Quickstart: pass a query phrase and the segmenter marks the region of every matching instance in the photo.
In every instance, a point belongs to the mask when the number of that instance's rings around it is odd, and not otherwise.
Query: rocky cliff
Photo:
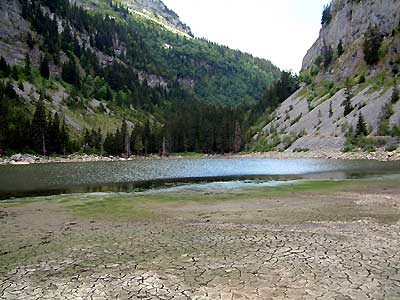
[[[366,122],[369,138],[379,142],[372,142],[375,146],[392,145],[390,149],[399,145],[400,112],[400,102],[397,97],[400,56],[400,0],[334,0],[325,11],[319,37],[304,58],[300,78],[303,82],[302,87],[294,94],[284,101],[272,115],[266,115],[262,130],[254,138],[254,144],[267,144],[268,148],[285,149],[289,151],[300,150],[337,150],[344,149],[349,140],[349,134],[356,130],[361,115]],[[375,27],[381,42],[378,52],[378,60],[372,64],[367,64],[364,49],[364,42],[370,29]],[[346,100],[349,104],[348,112],[344,111]]]
[[[336,49],[340,41],[342,41],[344,48],[349,48],[361,38],[362,38],[370,25],[376,25],[379,29],[381,34],[386,35],[390,34],[393,29],[399,26],[400,18],[400,1],[396,0],[335,0],[330,5],[330,9],[331,20],[321,28],[319,38],[309,50],[303,60],[302,69],[304,70],[311,66],[320,55],[323,47],[326,46]],[[355,52],[355,55],[359,54]]]
[[[137,10],[147,11],[162,17],[162,18],[179,31],[184,33],[190,36],[194,36],[193,35],[190,28],[186,24],[182,23],[177,14],[173,11],[168,8],[162,1],[158,0],[125,0],[121,2],[128,4],[127,5],[130,7]]]
[[[190,27],[183,23],[175,12],[170,9],[160,0],[120,0],[115,3],[119,3],[124,6],[128,7],[130,12],[145,18],[165,27],[165,28],[176,33],[185,35],[188,37],[193,37]],[[103,0],[68,0],[75,4],[84,6],[87,9],[102,9],[104,2]]]

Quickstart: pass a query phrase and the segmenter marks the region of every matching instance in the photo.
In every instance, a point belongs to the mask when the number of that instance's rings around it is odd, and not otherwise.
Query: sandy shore
[[[168,157],[161,157],[157,156],[147,157],[141,157],[133,156],[129,158],[125,158],[109,156],[85,155],[71,155],[63,157],[47,157],[24,154],[17,154],[10,157],[0,157],[0,165],[22,165],[44,163],[67,163],[107,161],[124,161],[150,159],[167,159],[210,158],[232,158],[239,157],[262,158],[278,158],[282,159],[287,158],[310,158],[333,159],[356,160],[362,159],[384,161],[396,161],[400,160],[400,152],[387,152],[383,151],[367,153],[365,152],[351,152],[345,153],[337,151],[311,151],[307,152],[276,152],[254,153],[238,154],[216,155],[201,155],[193,157],[187,156],[172,155]]]

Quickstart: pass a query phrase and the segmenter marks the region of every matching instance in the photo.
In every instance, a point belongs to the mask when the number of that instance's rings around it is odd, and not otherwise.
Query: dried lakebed
[[[157,193],[76,195],[11,200],[0,202],[0,299],[400,299],[400,182],[397,178],[376,180],[336,181],[315,181],[283,186],[210,191],[172,190]]]

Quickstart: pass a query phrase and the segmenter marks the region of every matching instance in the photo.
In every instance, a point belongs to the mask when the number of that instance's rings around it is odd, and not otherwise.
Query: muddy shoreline
[[[361,299],[394,300],[400,298],[400,254],[398,247],[400,240],[400,197],[398,181],[377,181],[365,182],[356,182],[302,189],[284,188],[262,189],[224,194],[206,194],[199,192],[127,196],[66,196],[55,199],[19,202],[15,200],[0,203],[0,299],[186,299],[199,300],[232,299],[291,299],[306,300],[329,299]]]
[[[214,155],[209,155],[187,156],[173,155],[166,157],[155,156],[145,157],[133,156],[126,158],[109,156],[87,155],[70,155],[61,157],[48,157],[25,154],[18,154],[8,157],[0,157],[0,165],[25,165],[34,164],[57,163],[75,163],[86,162],[109,161],[126,161],[150,159],[188,159],[211,158],[275,158],[279,159],[302,158],[332,159],[351,160],[366,160],[389,161],[396,161],[400,160],[400,152],[387,152],[383,151],[367,153],[365,152],[351,152],[345,153],[338,151],[310,151],[308,152],[264,152],[240,154]]]

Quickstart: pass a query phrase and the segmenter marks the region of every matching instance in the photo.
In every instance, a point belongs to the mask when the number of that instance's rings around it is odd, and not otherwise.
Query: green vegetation
[[[3,154],[5,150],[12,150],[22,152],[36,152],[44,155],[49,154],[64,154],[70,150],[70,146],[69,135],[66,128],[65,121],[61,123],[57,112],[54,115],[46,113],[43,101],[43,94],[37,103],[32,120],[31,122],[27,116],[30,112],[21,104],[21,100],[17,98],[13,88],[9,82],[6,87],[0,83],[0,154]]]
[[[12,200],[4,201],[4,205],[9,206],[20,206],[45,201],[46,205],[55,204],[59,204],[71,211],[78,216],[86,218],[111,219],[133,219],[138,220],[159,218],[160,206],[165,209],[172,208],[179,206],[194,204],[209,204],[224,201],[246,201],[265,199],[282,199],[286,197],[291,197],[299,193],[311,193],[317,195],[320,193],[326,194],[344,191],[360,191],[372,188],[392,188],[398,186],[398,180],[359,180],[311,180],[292,182],[273,187],[258,187],[242,189],[227,190],[223,193],[215,192],[208,193],[192,191],[153,193],[130,195],[80,196],[62,196],[55,198],[43,198],[27,199],[23,201],[18,201]]]
[[[398,88],[396,82],[395,83],[393,89],[392,95],[391,98],[391,102],[392,104],[396,104],[399,99],[399,93]]]
[[[367,126],[363,116],[361,112],[359,114],[358,122],[356,128],[356,133],[355,131],[356,136],[359,136],[364,135],[362,136],[367,136],[368,134]]]
[[[363,46],[364,56],[365,61],[368,65],[372,65],[376,64],[379,60],[379,50],[381,46],[383,39],[382,35],[378,32],[378,30],[376,26],[369,26],[369,27],[366,34],[365,34]]]
[[[323,11],[321,21],[321,25],[326,26],[328,26],[330,23],[332,19],[331,9],[331,5],[329,4],[330,5],[325,5]]]
[[[84,71],[92,75],[103,75],[112,89],[118,90],[126,86],[134,91],[138,85],[135,79],[135,74],[128,74],[134,69],[159,76],[173,84],[185,80],[193,81],[195,95],[202,99],[211,103],[237,104],[254,101],[261,98],[264,87],[273,81],[279,74],[279,70],[269,62],[201,39],[189,39],[166,30],[159,25],[135,15],[131,15],[127,8],[115,1],[101,2],[101,9],[88,12],[70,4],[66,0],[54,3],[46,0],[36,1],[31,5],[27,2],[21,0],[23,15],[30,22],[37,33],[42,35],[44,39],[44,47],[52,56],[56,63],[61,50],[67,54],[71,60],[74,56],[80,63]],[[40,9],[43,5],[47,7],[65,20],[64,32],[59,35],[56,31],[56,24]],[[96,49],[106,54],[118,58],[103,73],[94,53]],[[89,36],[90,40],[90,47],[82,47],[76,39],[77,34]],[[113,77],[106,74],[112,70]],[[114,40],[118,40],[119,48],[115,44]],[[127,50],[119,54],[121,48]]]
[[[26,41],[30,49],[37,47],[43,52],[39,68],[33,67],[30,58],[26,53],[24,71],[17,66],[9,66],[3,57],[0,62],[1,77],[3,81],[2,95],[3,103],[0,113],[5,125],[1,130],[2,140],[0,151],[11,153],[15,151],[49,154],[44,144],[50,144],[42,132],[38,131],[45,143],[33,145],[31,141],[12,141],[27,133],[19,124],[31,124],[36,99],[30,98],[32,105],[26,105],[22,99],[11,90],[17,86],[23,91],[24,83],[29,82],[41,93],[46,117],[50,108],[51,94],[64,88],[68,95],[61,104],[67,106],[67,113],[80,127],[89,128],[80,134],[69,128],[71,139],[64,152],[84,151],[89,153],[126,154],[131,151],[140,154],[179,152],[197,152],[212,153],[239,152],[247,141],[244,134],[256,118],[269,107],[275,107],[293,87],[285,91],[288,80],[292,80],[292,75],[285,72],[270,91],[270,97],[265,96],[256,113],[249,112],[258,100],[263,97],[264,90],[282,73],[268,61],[200,39],[194,39],[172,33],[155,23],[130,13],[128,9],[118,1],[98,2],[99,8],[87,11],[64,0],[51,1],[43,0],[30,2],[19,0],[23,18],[29,22],[36,36],[28,35]],[[123,125],[123,118],[136,126],[128,126],[130,149],[118,146],[121,132],[115,129]],[[62,20],[62,29],[60,34],[57,22],[47,13],[47,9]],[[24,110],[23,114],[8,117],[10,110]],[[98,100],[101,104],[96,109],[90,106],[92,99]],[[98,52],[109,57],[106,62],[99,59]],[[61,74],[60,79],[49,71],[54,69]],[[149,78],[155,78],[156,83],[150,82]],[[53,112],[51,118],[56,118]]]
[[[256,140],[251,143],[248,150],[251,152],[269,152],[274,151],[277,149],[275,147],[280,143],[280,139],[276,136],[273,138],[272,142],[268,141],[267,136],[264,134],[260,134],[260,135]]]
[[[392,103],[388,103],[386,104],[385,104],[380,115],[379,120],[378,135],[382,136],[391,135],[391,130],[389,124],[390,118],[393,114],[394,113],[393,109],[393,105]]]
[[[339,57],[343,55],[345,51],[343,47],[343,42],[341,38],[337,47],[337,57]]]
[[[281,142],[277,132],[272,128],[269,133],[261,133],[256,140],[252,139],[255,133],[260,132],[263,126],[271,121],[271,114],[274,108],[275,108],[292,94],[299,88],[299,79],[297,76],[293,76],[290,72],[282,72],[280,79],[275,82],[266,90],[265,94],[259,103],[253,107],[247,120],[247,124],[259,124],[251,128],[248,132],[247,140],[249,143],[247,150],[259,152],[269,151],[273,151],[277,145]],[[268,115],[267,120],[265,119],[265,115]]]
[[[344,107],[344,115],[345,117],[351,113],[354,109],[351,102],[352,97],[350,93],[350,89],[347,84],[345,91],[345,99],[342,103],[341,105]]]
[[[355,131],[351,125],[346,135],[346,141],[342,152],[352,152],[361,150],[362,151],[371,152],[375,152],[377,147],[381,147],[385,145],[384,141],[372,137],[368,137],[368,130],[363,116],[360,112],[356,128]]]
[[[321,51],[322,61],[324,69],[327,69],[331,64],[333,60],[333,51],[331,47],[329,46],[324,46]]]
[[[44,58],[42,58],[40,66],[40,73],[43,78],[48,80],[50,77],[49,63],[49,59],[47,55],[45,55]]]

